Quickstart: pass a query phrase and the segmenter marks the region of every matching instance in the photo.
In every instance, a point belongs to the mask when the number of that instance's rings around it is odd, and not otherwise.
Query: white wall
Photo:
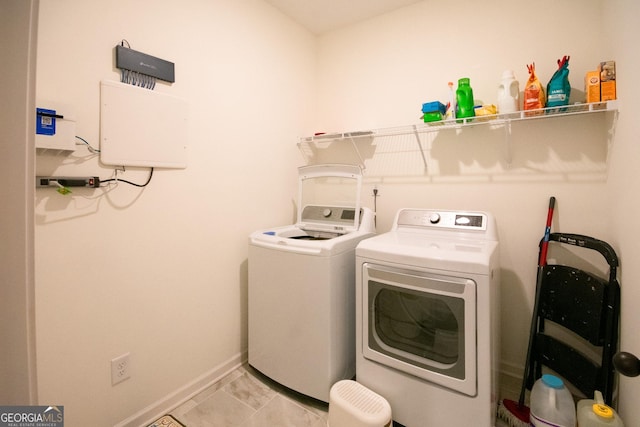
[[[68,426],[110,426],[133,415],[230,362],[239,360],[247,347],[246,267],[248,234],[256,229],[292,222],[298,166],[302,163],[295,136],[305,132],[311,118],[309,103],[315,96],[315,38],[261,0],[113,1],[64,0],[41,3],[38,51],[37,98],[67,103],[76,110],[77,134],[97,147],[99,139],[99,83],[101,79],[120,80],[114,61],[114,47],[125,38],[132,48],[176,63],[176,84],[157,83],[156,90],[187,99],[190,112],[187,170],[156,170],[150,185],[143,190],[122,184],[112,190],[73,189],[72,195],[62,196],[52,189],[36,190],[37,335],[40,403],[64,404]],[[113,169],[104,166],[82,146],[73,155],[38,154],[37,174],[113,176]],[[110,376],[110,359],[131,351],[132,378],[112,387]],[[147,179],[148,170],[131,168],[119,177],[140,183]]]
[[[635,100],[640,98],[640,90],[632,77],[640,65],[640,61],[634,47],[640,37],[638,22],[640,15],[640,5],[632,0],[620,0],[606,3],[605,15],[607,32],[606,37],[612,45],[612,56],[617,59],[618,88],[620,95],[620,118],[616,131],[616,142],[612,150],[609,182],[607,190],[610,195],[610,217],[614,227],[614,239],[618,246],[621,265],[621,292],[622,296],[621,333],[621,350],[628,351],[640,357],[640,338],[636,329],[640,322],[640,313],[637,308],[637,303],[640,299],[640,265],[637,261],[640,257],[640,246],[637,241],[640,231],[640,223],[628,219],[640,216],[640,201],[637,196],[637,189],[640,184],[637,162],[640,157],[640,147],[638,140],[640,126],[634,113]],[[640,426],[640,409],[637,398],[640,393],[640,378],[632,378],[620,377],[620,411],[626,426]]]
[[[33,199],[34,195],[33,179],[34,165],[33,140],[33,125],[35,118],[34,100],[37,21],[37,1],[1,0],[0,5],[0,39],[12,41],[0,43],[0,55],[3,59],[0,65],[0,100],[0,158],[2,162],[0,169],[0,180],[6,184],[0,187],[0,234],[2,242],[0,246],[0,343],[0,405],[14,405],[35,403],[37,397],[36,378],[34,291]]]
[[[513,125],[511,143],[505,143],[504,129],[467,128],[458,135],[451,131],[431,134],[423,139],[427,161],[426,172],[413,135],[360,142],[367,169],[364,200],[372,206],[371,188],[378,187],[378,232],[387,231],[398,207],[432,207],[444,209],[476,209],[490,211],[496,216],[501,240],[502,298],[502,371],[514,378],[522,377],[535,285],[538,240],[543,236],[549,196],[557,197],[553,230],[586,234],[611,242],[621,252],[624,248],[611,220],[618,217],[611,212],[612,201],[624,197],[622,187],[607,181],[615,166],[633,174],[635,169],[623,158],[611,158],[608,148],[614,115],[609,113],[577,118],[553,119]],[[320,57],[318,131],[358,131],[419,123],[421,103],[448,99],[447,82],[470,76],[475,98],[488,103],[496,103],[498,83],[503,69],[514,69],[522,90],[528,75],[525,65],[535,62],[539,79],[546,86],[563,55],[570,55],[570,79],[573,88],[572,101],[582,101],[584,72],[595,69],[600,60],[623,59],[622,47],[614,52],[601,14],[604,3],[600,0],[552,2],[499,1],[422,2],[386,15],[322,36],[319,47]],[[618,133],[614,146],[631,135]],[[623,84],[619,96],[626,98]],[[619,77],[624,80],[624,64]]]

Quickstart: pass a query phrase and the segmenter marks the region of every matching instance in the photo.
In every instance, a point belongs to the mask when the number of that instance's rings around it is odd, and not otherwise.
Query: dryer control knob
[[[332,211],[330,210],[332,209],[327,208],[323,210],[323,215],[324,217],[328,217],[331,216]]]
[[[439,214],[437,213],[433,213],[429,215],[429,220],[431,224],[437,224],[440,220],[441,218]]]

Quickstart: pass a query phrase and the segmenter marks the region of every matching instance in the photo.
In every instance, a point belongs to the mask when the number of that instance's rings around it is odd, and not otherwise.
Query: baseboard
[[[113,426],[116,427],[142,427],[147,426],[163,415],[169,412],[216,382],[247,361],[247,352],[244,351],[226,361],[170,394],[155,402],[133,415]]]
[[[524,372],[524,368],[521,364],[516,364],[503,361],[500,365],[499,379],[500,383],[499,396],[500,394],[501,399],[505,399],[518,400],[520,394],[522,383],[522,379]]]
[[[500,375],[519,380],[522,379],[524,372],[524,368],[521,364],[517,364],[509,362],[501,361],[499,369]]]

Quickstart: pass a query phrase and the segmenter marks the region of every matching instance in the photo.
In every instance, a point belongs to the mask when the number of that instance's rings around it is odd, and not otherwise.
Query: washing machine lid
[[[360,222],[360,194],[362,178],[362,171],[359,166],[342,164],[323,164],[319,165],[304,166],[299,168],[299,177],[298,212],[296,226],[302,230],[317,231],[345,234],[358,230]]]

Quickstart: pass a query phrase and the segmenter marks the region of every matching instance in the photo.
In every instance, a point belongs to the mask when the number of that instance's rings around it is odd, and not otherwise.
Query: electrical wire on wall
[[[114,173],[114,178],[104,180],[100,180],[100,184],[108,182],[121,182],[138,187],[144,187],[148,185],[152,178],[154,169],[153,166],[150,170],[149,176],[147,180],[144,184],[139,184],[131,182],[130,181],[118,178],[117,174],[119,173],[117,168]],[[81,137],[76,135],[76,138],[82,142],[87,148],[91,153],[96,154],[100,153],[100,150],[95,148],[85,139]],[[123,166],[121,171],[125,171],[125,167]]]
[[[89,151],[94,154],[99,154],[100,152],[100,150],[95,148],[90,145],[90,143],[83,138],[76,135],[75,138],[81,141],[82,141]],[[83,144],[78,144],[81,145]]]
[[[116,168],[115,173],[115,177],[110,179],[102,180],[100,181],[101,187],[103,183],[114,182],[117,184],[118,182],[122,182],[131,185],[142,188],[147,186],[150,182],[152,178],[154,170],[153,166],[152,168],[151,166],[149,175],[147,181],[143,184],[139,184],[126,180],[118,178],[117,173],[118,175],[118,171]],[[123,171],[125,170],[123,166]]]
[[[99,182],[99,187],[106,187],[105,183],[116,183],[122,182],[134,186],[142,188],[147,186],[150,182],[153,176],[154,168],[151,166],[148,178],[146,182],[142,184],[135,183],[118,177],[119,170],[126,171],[125,167],[122,165],[122,169],[114,169],[114,178],[111,178],[103,180],[96,178]],[[89,151],[94,154],[99,154],[100,150],[95,148],[85,139],[81,137],[76,135],[75,137],[83,143],[78,145],[84,144]],[[64,188],[62,191],[58,190],[59,193],[63,194],[67,194],[71,192],[68,188]],[[61,188],[60,184],[58,184]]]
[[[121,82],[153,90],[156,84],[156,78],[152,76],[128,69],[124,68],[121,68]],[[131,48],[129,43],[125,38],[121,42],[120,46],[124,47],[125,42],[129,50]]]
[[[377,187],[374,187],[373,190],[373,202],[374,222],[374,226],[378,225],[377,224],[377,205],[378,191]]]
[[[156,78],[151,76],[134,71],[122,69],[121,72],[121,82],[148,89],[153,90],[156,84]]]

